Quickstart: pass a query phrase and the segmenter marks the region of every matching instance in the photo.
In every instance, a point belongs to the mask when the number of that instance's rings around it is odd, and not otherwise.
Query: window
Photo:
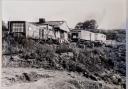
[[[13,23],[12,27],[12,31],[15,32],[23,32],[24,28],[24,24],[22,23]]]
[[[75,38],[73,39],[78,38],[78,33],[72,33],[72,38]]]
[[[60,38],[64,38],[64,32],[62,31],[60,31]]]

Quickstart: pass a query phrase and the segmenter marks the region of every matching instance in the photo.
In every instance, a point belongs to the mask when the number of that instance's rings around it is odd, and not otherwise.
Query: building
[[[47,39],[57,40],[60,42],[58,43],[68,42],[68,37],[69,29],[65,21],[47,21],[46,23],[45,19],[41,18],[40,20],[39,18],[39,22],[34,22],[18,21],[10,21],[8,22],[8,26],[10,33],[12,33],[14,37],[22,37],[27,38],[40,39],[49,40]]]
[[[39,29],[44,29],[44,34],[44,38],[51,38],[56,40],[60,42],[58,43],[68,42],[69,38],[68,40],[68,34],[70,31],[68,25],[67,26],[66,21],[45,21],[45,19],[44,18],[40,18],[39,21],[40,22],[32,22],[35,24],[39,27],[41,28]],[[45,30],[46,27],[48,29]]]
[[[36,22],[32,22],[20,21],[9,21],[8,24],[9,29],[10,33],[12,33],[14,37],[30,38],[37,39],[42,39],[43,40],[52,39],[50,38],[55,39],[55,35],[54,31],[53,26],[51,26],[47,24],[46,25],[43,21],[43,24],[41,21],[34,23]]]
[[[96,33],[84,30],[85,29],[73,29],[75,30],[71,30],[71,39],[72,41],[76,41],[80,40],[83,41],[87,41],[100,42],[105,43],[106,41],[106,35],[105,35],[101,33]]]
[[[26,22],[24,21],[8,21],[8,28],[10,33],[14,35],[13,36],[17,37],[15,36],[20,37],[24,37],[25,35],[26,30],[25,32]]]
[[[53,26],[49,25],[50,24],[40,23],[35,23],[36,26],[39,27],[39,33],[40,39],[46,40],[53,39],[51,40],[56,40],[55,32]]]
[[[48,21],[44,24],[47,24],[51,26],[53,26],[55,33],[56,39],[58,39],[60,43],[67,42],[68,42],[68,34],[70,31],[69,27],[68,26],[65,21]]]
[[[71,40],[74,41],[79,41],[77,40],[86,41],[95,41],[95,33],[81,29],[74,29],[76,30],[72,30],[71,33]]]
[[[29,22],[23,21],[9,21],[8,24],[9,32],[15,37],[26,38],[30,38],[39,39],[40,38],[39,33],[40,29],[39,31],[39,27]]]

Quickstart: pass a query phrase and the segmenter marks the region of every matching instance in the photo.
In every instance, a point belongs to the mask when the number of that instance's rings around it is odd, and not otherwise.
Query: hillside
[[[125,66],[126,58],[125,60],[126,55],[125,50],[126,52],[125,45],[125,44],[118,45],[112,46],[105,46],[89,47],[83,48],[81,44],[79,46],[74,43],[66,44],[58,44],[60,45],[49,43],[45,43],[41,41],[37,40],[29,39],[18,39],[10,38],[6,36],[2,41],[3,41],[3,56],[2,64],[3,70],[3,75],[8,75],[2,78],[5,79],[5,83],[11,81],[5,78],[11,78],[9,77],[11,72],[16,71],[11,74],[15,76],[17,75],[15,72],[20,72],[18,76],[23,74],[30,70],[36,70],[33,72],[36,72],[36,77],[38,74],[38,70],[42,68],[44,69],[43,71],[49,70],[53,71],[54,70],[60,75],[56,75],[60,76],[63,71],[66,71],[66,74],[72,72],[79,75],[76,76],[81,76],[90,81],[93,83],[97,83],[101,81],[106,84],[111,86],[111,85],[123,87],[125,88],[125,78],[126,70]],[[72,88],[70,88],[69,83],[65,82],[61,85],[63,85],[69,88],[63,88],[64,89],[86,89],[84,88],[89,82],[87,81],[83,83],[87,83],[84,85],[79,85],[75,88],[73,84],[72,86],[71,84]],[[19,68],[23,68],[23,72],[18,71],[19,69]],[[41,77],[41,80],[36,82],[44,82],[44,81]],[[75,80],[75,84],[78,82],[76,78]],[[27,73],[28,76],[32,74],[31,73]],[[80,87],[85,86],[82,88],[77,88],[78,86]],[[13,87],[12,85],[13,89],[14,89],[15,85],[15,82]],[[56,87],[56,83],[52,84]],[[9,68],[13,68],[11,70],[7,69]],[[54,88],[56,89],[60,89],[59,86],[58,88]],[[27,80],[28,83],[31,80]],[[49,80],[45,80],[49,82],[51,81]],[[26,86],[26,83],[25,85],[27,88],[29,84]],[[53,80],[57,80],[57,77],[56,78]],[[10,73],[5,73],[9,71]],[[80,79],[80,81],[84,81],[83,80]],[[46,86],[50,85],[48,84],[48,82]],[[94,88],[94,89],[98,89],[100,88]],[[104,89],[103,86],[101,89]],[[45,88],[48,89],[52,89],[50,88]],[[88,88],[88,89],[92,89],[92,88]],[[25,69],[28,68],[30,69]],[[17,85],[20,86],[22,85]],[[112,89],[114,88],[109,88]]]
[[[82,76],[82,74],[79,74],[75,72],[60,71],[54,70],[46,70],[41,68],[37,69],[33,68],[3,68],[2,72],[3,76],[2,81],[2,89],[120,89],[120,86],[118,86],[107,84],[102,81],[96,82]]]

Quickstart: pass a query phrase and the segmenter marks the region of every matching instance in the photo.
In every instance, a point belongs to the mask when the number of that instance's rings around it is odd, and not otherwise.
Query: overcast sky
[[[2,17],[4,21],[13,20],[19,20],[34,21],[38,21],[38,18],[44,18],[47,20],[64,20],[68,22],[69,27],[73,28],[77,23],[78,22],[82,22],[91,19],[95,19],[97,22],[99,26],[99,28],[109,29],[120,28],[125,28],[126,20],[126,0],[3,0],[2,3]]]

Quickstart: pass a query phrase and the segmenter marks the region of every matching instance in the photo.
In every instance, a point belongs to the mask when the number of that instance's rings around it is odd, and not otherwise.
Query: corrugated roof
[[[67,21],[47,21],[46,24],[48,24],[58,28],[61,30],[69,32],[70,30],[66,22]]]
[[[46,24],[52,25],[56,27],[62,26],[61,25],[65,22],[63,21],[47,21]]]
[[[61,26],[64,22],[65,21],[48,21],[44,23],[34,22],[29,22],[31,23],[38,26],[39,25],[46,25],[47,24],[52,26],[57,27]]]
[[[66,22],[64,21],[46,21],[45,23],[33,22],[30,23],[34,24],[38,26],[39,25],[44,25],[49,24],[47,25],[53,26],[60,29],[61,30],[69,32],[69,28]],[[66,25],[63,25],[64,24]]]

